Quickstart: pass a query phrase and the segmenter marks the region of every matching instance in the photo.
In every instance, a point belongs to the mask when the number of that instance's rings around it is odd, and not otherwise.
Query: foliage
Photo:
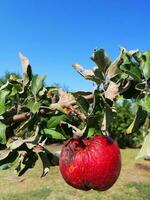
[[[95,134],[103,134],[108,135],[112,127],[112,133],[114,126],[109,127],[116,114],[115,101],[121,96],[125,99],[132,99],[136,100],[138,106],[136,115],[128,129],[124,123],[121,128],[126,128],[126,134],[136,133],[149,117],[150,109],[150,61],[150,51],[142,52],[138,50],[134,51],[128,51],[124,48],[120,48],[120,54],[116,60],[112,62],[104,50],[100,49],[93,52],[91,59],[95,62],[96,66],[91,69],[86,69],[77,63],[72,66],[86,79],[94,82],[97,86],[93,92],[88,92],[80,91],[72,93],[66,92],[62,89],[57,87],[49,87],[44,85],[45,76],[33,75],[31,66],[29,60],[20,53],[20,57],[23,69],[23,77],[9,76],[6,82],[0,88],[0,141],[2,150],[0,156],[0,165],[11,163],[11,165],[18,163],[16,169],[20,176],[29,169],[35,166],[37,159],[40,158],[43,164],[43,171],[42,176],[46,175],[49,170],[50,165],[54,165],[55,155],[48,151],[44,146],[47,139],[53,140],[65,140],[71,137],[90,137]],[[122,117],[118,114],[116,118],[119,122]],[[121,141],[121,135],[117,136]],[[120,108],[118,107],[117,114]],[[134,137],[134,134],[129,137]]]
[[[20,78],[22,77],[18,74],[14,72],[5,72],[4,77],[3,75],[0,79],[0,86],[1,86],[6,83],[9,78],[11,77],[15,77],[19,79]]]
[[[143,136],[141,133],[142,130],[139,130],[135,132],[131,135],[126,133],[126,130],[132,122],[133,121],[136,110],[136,104],[131,101],[124,99],[126,100],[120,100],[116,102],[116,114],[111,123],[109,128],[109,132],[113,138],[117,140],[118,143],[121,148],[130,147],[138,147],[141,143],[143,140]]]

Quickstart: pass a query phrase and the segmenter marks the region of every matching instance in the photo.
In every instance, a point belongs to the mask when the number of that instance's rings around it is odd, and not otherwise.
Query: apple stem
[[[63,121],[62,120],[60,124],[65,124],[69,127],[67,128],[72,128],[73,136],[73,138],[77,139],[82,137],[87,127],[85,125],[84,129],[81,130],[75,126]]]

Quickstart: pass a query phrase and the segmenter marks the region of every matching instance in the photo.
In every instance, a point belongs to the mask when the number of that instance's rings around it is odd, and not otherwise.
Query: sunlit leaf
[[[7,146],[8,149],[14,150],[22,146],[24,142],[21,138],[18,138],[18,139],[10,141],[8,141]]]
[[[136,159],[142,158],[149,154],[150,154],[150,133],[147,133],[149,134],[145,137],[144,142],[141,149],[140,150],[140,151],[137,156]]]
[[[32,78],[31,89],[31,90],[34,96],[36,96],[40,90],[44,87],[44,81],[46,77],[47,76],[40,76],[36,75]]]
[[[5,89],[6,90],[1,90],[0,93],[0,115],[4,114],[6,110],[6,103],[5,105],[6,98],[10,92],[9,90]]]
[[[35,102],[31,100],[30,99],[27,103],[26,107],[30,109],[33,114],[34,112],[34,114],[39,112],[40,104],[39,102]]]
[[[102,76],[103,78],[102,74],[98,76],[98,75],[95,70],[95,69],[96,68],[92,69],[85,70],[81,65],[77,64],[73,64],[72,67],[81,75],[86,79],[93,81],[99,84],[100,83],[102,82]]]
[[[140,105],[143,109],[144,110],[148,112],[149,114],[150,112],[150,94],[146,95],[144,95],[146,96],[142,98],[137,100],[138,105]]]
[[[120,69],[132,77],[134,77],[132,78],[139,82],[142,80],[141,73],[141,71],[138,63],[136,62],[132,62],[130,58],[127,54],[122,54],[122,59],[123,61],[121,65],[120,64]]]
[[[62,140],[66,138],[61,134],[61,133],[56,131],[52,129],[44,129],[44,135],[53,139],[55,139]]]
[[[122,61],[121,58],[121,54],[115,61],[111,63],[107,70],[107,78],[110,79],[114,78],[119,72],[119,65],[120,65]]]
[[[89,138],[93,136],[95,132],[95,128],[89,128],[87,136]]]
[[[142,62],[140,62],[142,70],[143,70],[143,73],[146,79],[149,79],[150,77],[150,51],[147,51],[141,54],[140,55],[140,61]]]
[[[139,106],[135,117],[132,123],[128,128],[126,131],[127,134],[133,133],[139,130],[139,129],[144,123],[146,119],[147,115],[146,111],[143,110],[141,106]]]
[[[62,120],[63,121],[64,121],[68,119],[69,118],[65,115],[60,115],[58,116],[52,116],[47,122],[47,126],[48,130],[50,128],[56,128]]]
[[[23,73],[23,85],[25,86],[31,81],[32,77],[32,71],[31,66],[27,57],[26,58],[23,54],[19,53],[19,56],[22,63]]]
[[[0,87],[0,91],[7,88],[10,84],[8,80],[7,81],[7,82]]]
[[[2,144],[6,144],[6,125],[0,122],[0,143]]]
[[[146,95],[144,99],[144,108],[149,114],[150,112],[150,95]]]

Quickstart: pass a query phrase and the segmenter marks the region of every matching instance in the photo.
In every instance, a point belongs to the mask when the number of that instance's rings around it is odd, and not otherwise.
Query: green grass
[[[17,192],[19,193],[14,192],[16,193],[11,192],[13,193],[6,193],[8,194],[4,193],[4,195],[2,192],[0,199],[3,200],[9,200],[7,199],[14,200],[23,200],[21,199],[26,200],[43,200],[50,195],[51,191],[51,189],[49,188],[43,187],[45,188],[38,189],[31,192],[25,193],[27,192],[21,193]]]
[[[150,162],[142,161],[135,161],[135,157],[137,154],[138,150],[132,149],[122,150],[122,170],[119,178],[112,188],[104,192],[99,192],[91,190],[86,192],[79,190],[77,190],[68,185],[63,179],[59,171],[59,167],[51,167],[50,172],[45,178],[40,178],[42,170],[42,166],[39,160],[34,169],[30,170],[22,177],[17,177],[12,169],[5,171],[0,171],[0,200],[150,200],[150,169]],[[52,146],[52,151],[61,147],[58,146]]]

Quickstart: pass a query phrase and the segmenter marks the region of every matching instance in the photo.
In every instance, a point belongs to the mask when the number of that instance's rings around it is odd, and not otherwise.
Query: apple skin
[[[101,135],[102,136],[98,135],[93,137],[89,139],[70,139],[63,147],[60,156],[59,165],[60,171],[63,177],[67,183],[75,188],[83,190],[88,190],[92,189],[100,191],[104,191],[108,189],[115,183],[119,176],[121,168],[121,157],[120,150],[117,144],[114,140],[109,137]]]

